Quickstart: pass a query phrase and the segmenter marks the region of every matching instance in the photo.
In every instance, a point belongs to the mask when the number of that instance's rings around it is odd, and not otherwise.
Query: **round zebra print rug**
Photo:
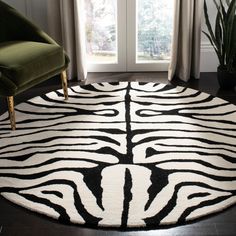
[[[0,115],[0,192],[2,196],[19,205],[54,218],[66,223],[73,223],[93,227],[107,227],[124,229],[137,228],[157,228],[161,226],[182,224],[222,210],[236,203],[236,106],[207,94],[187,88],[151,83],[105,83],[74,87],[69,90],[69,100],[65,103],[62,91],[56,91],[30,100],[16,107],[17,131],[11,133],[7,114]]]

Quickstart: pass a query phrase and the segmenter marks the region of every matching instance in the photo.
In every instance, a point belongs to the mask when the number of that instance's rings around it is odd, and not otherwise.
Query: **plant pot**
[[[236,86],[236,71],[234,72],[230,72],[226,70],[219,67],[218,68],[217,72],[218,80],[219,84],[221,88],[232,89]]]

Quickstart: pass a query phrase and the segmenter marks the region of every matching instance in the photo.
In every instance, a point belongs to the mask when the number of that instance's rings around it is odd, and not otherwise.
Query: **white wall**
[[[11,5],[16,8],[24,14],[31,18],[31,19],[43,29],[47,32],[48,32],[47,16],[47,1],[51,1],[49,0],[3,0],[7,3]],[[204,72],[214,72],[217,70],[218,62],[217,58],[214,51],[207,38],[203,35],[202,36],[201,57],[201,71]],[[212,22],[214,22],[214,21],[216,14],[216,10],[214,5],[213,0],[207,0],[207,2],[209,10],[209,14]],[[206,30],[205,21],[203,16],[203,30]]]

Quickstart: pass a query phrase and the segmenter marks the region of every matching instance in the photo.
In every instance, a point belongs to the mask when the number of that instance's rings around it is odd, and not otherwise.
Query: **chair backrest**
[[[6,36],[8,35],[6,23],[6,17],[8,18],[7,16],[10,9],[10,6],[9,6],[1,1],[0,2],[0,42],[2,42],[6,41],[8,37]]]
[[[39,29],[15,9],[0,0],[0,42],[22,40],[27,40],[32,38],[32,41],[38,41],[35,39],[35,35],[34,31],[38,31]]]

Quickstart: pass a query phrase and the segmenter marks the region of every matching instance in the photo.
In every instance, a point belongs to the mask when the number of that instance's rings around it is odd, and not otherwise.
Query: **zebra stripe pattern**
[[[30,100],[16,107],[17,131],[12,133],[9,129],[8,113],[0,116],[0,192],[3,197],[21,206],[67,223],[73,223],[94,227],[137,228],[159,227],[164,225],[181,224],[224,209],[236,203],[236,106],[213,96],[187,88],[151,83],[123,82],[119,83],[104,83],[72,87],[69,91],[69,101],[64,101],[62,91],[56,91]]]

